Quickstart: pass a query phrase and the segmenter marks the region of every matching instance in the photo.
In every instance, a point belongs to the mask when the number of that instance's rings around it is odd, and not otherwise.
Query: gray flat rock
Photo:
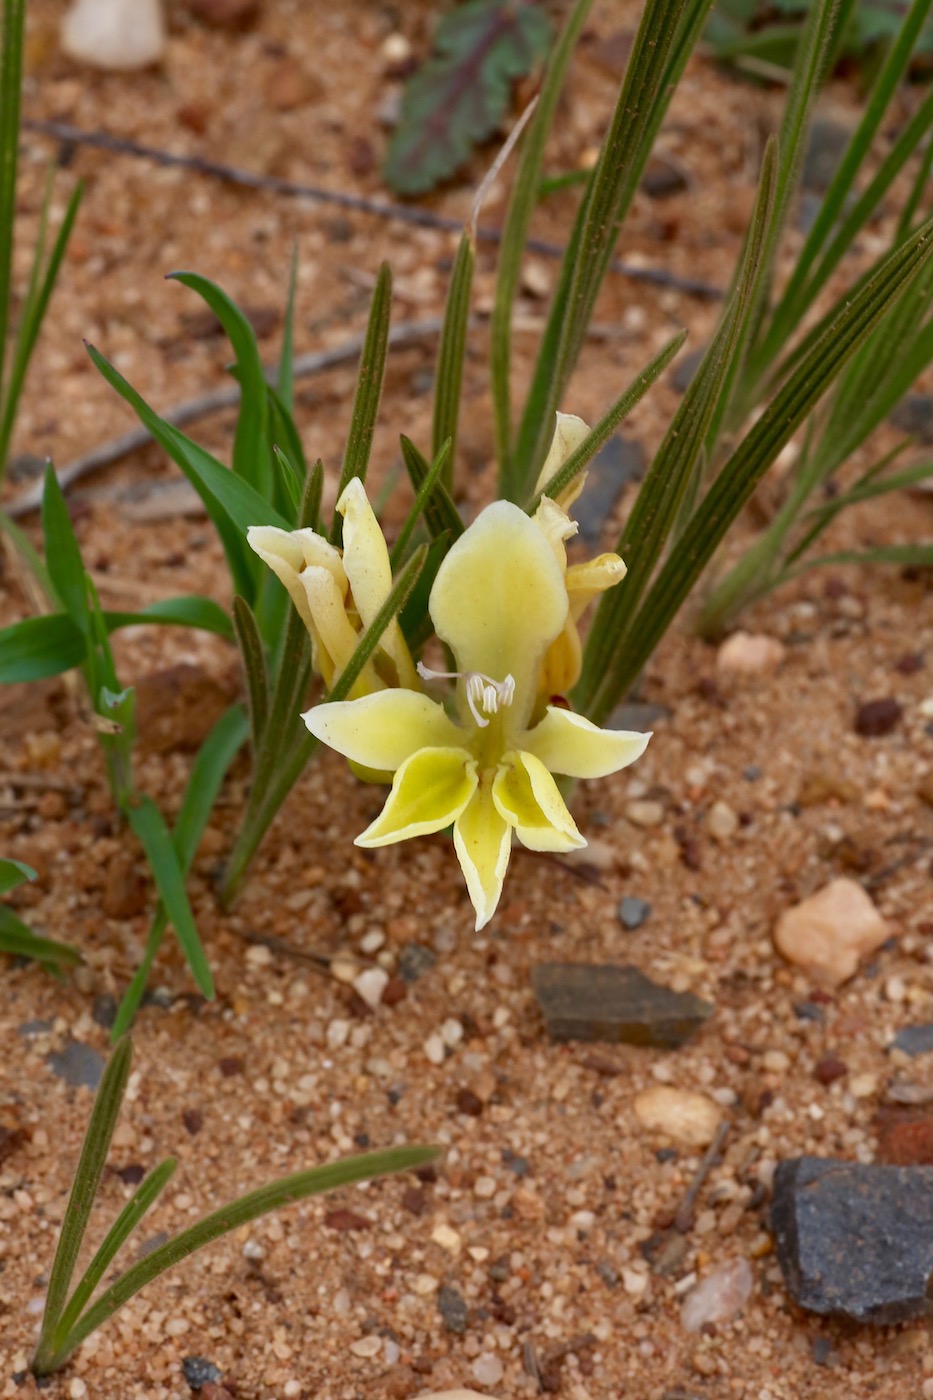
[[[653,981],[632,965],[549,962],[532,967],[532,986],[552,1039],[610,1042],[674,1049],[684,1043],[712,1013],[713,1005],[689,993],[677,993]]]
[[[73,1087],[85,1086],[93,1089],[97,1088],[103,1071],[104,1061],[100,1054],[91,1046],[71,1039],[60,1050],[51,1052],[46,1058],[53,1073]]]
[[[903,1027],[894,1038],[893,1047],[913,1057],[933,1051],[933,1024],[917,1024]]]
[[[933,1304],[933,1167],[907,1167],[854,1163],[806,1156],[779,1162],[775,1175],[771,1217],[778,1257],[789,1292],[801,1307],[816,1313],[842,1317],[861,1323],[892,1324],[927,1315]]]

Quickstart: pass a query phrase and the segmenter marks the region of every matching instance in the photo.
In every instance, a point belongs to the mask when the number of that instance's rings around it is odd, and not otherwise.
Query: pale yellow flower
[[[388,548],[359,478],[351,478],[336,507],[344,519],[342,552],[310,528],[288,531],[272,526],[252,526],[247,531],[248,543],[284,584],[311,637],[313,666],[330,689],[350,659],[364,629],[372,623],[391,590],[392,579]],[[390,686],[419,687],[417,675],[397,619],[392,620],[353,688],[353,694],[361,695]]]
[[[515,505],[499,501],[484,510],[450,550],[438,572],[428,605],[438,638],[449,646],[456,660],[456,718],[428,696],[405,689],[387,690],[350,701],[320,705],[303,716],[310,732],[358,765],[394,773],[391,791],[380,814],[355,843],[374,848],[453,826],[454,843],[480,929],[492,918],[500,898],[514,834],[529,850],[564,852],[586,845],[551,774],[582,778],[601,777],[633,762],[643,751],[651,735],[600,729],[581,716],[541,701],[541,667],[549,648],[563,635],[571,610],[563,569],[548,534]],[[439,675],[420,668],[426,679]]]

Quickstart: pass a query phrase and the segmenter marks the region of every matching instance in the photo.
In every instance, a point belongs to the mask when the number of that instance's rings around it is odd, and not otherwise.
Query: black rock
[[[931,1277],[933,1273],[933,1167],[903,1167],[854,1163],[806,1156],[780,1162],[775,1173],[771,1221],[776,1240],[777,1254],[789,1292],[798,1304],[808,1310],[864,1323],[891,1324],[926,1315],[931,1310]]]
[[[915,1056],[933,1051],[933,1024],[917,1024],[902,1028],[897,1034],[893,1042],[893,1047],[911,1056]]]
[[[580,538],[589,546],[593,547],[599,543],[602,531],[626,485],[640,481],[644,475],[646,460],[644,448],[636,441],[617,435],[609,439],[589,464],[586,489],[573,507],[573,516],[578,521]]]
[[[92,1006],[92,1016],[96,1024],[108,1030],[113,1027],[118,1009],[116,999],[111,993],[102,993],[95,997]]]
[[[539,964],[531,969],[532,986],[552,1039],[622,1043],[674,1049],[684,1043],[713,1012],[713,1006],[690,993],[676,993],[653,981],[633,966],[556,962]]]
[[[410,984],[418,980],[435,966],[437,959],[436,953],[425,945],[413,942],[407,944],[402,947],[399,954],[397,971],[402,980]]]
[[[631,931],[639,928],[645,923],[652,911],[652,905],[646,900],[632,896],[627,896],[621,900],[618,909],[619,920],[625,928]]]
[[[221,1370],[209,1360],[201,1356],[193,1355],[184,1358],[182,1364],[183,1372],[191,1390],[199,1390],[207,1383],[220,1383],[223,1378]]]
[[[461,1335],[466,1332],[468,1317],[468,1306],[466,1301],[456,1288],[445,1284],[440,1287],[438,1294],[438,1306],[446,1330],[452,1333]]]
[[[53,1073],[73,1087],[85,1086],[95,1090],[98,1086],[104,1067],[104,1060],[94,1048],[79,1041],[70,1040],[58,1051],[50,1052],[46,1058]]]
[[[648,197],[655,199],[664,199],[688,189],[688,180],[683,171],[669,161],[659,157],[652,157],[648,163],[641,181],[641,188]]]

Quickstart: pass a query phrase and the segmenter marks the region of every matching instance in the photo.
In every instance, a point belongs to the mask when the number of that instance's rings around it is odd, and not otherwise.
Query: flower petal
[[[572,565],[566,570],[565,581],[570,600],[570,608],[572,619],[577,620],[594,597],[621,582],[627,573],[626,565],[618,554],[607,552],[587,561]]]
[[[569,608],[562,571],[544,534],[518,506],[501,500],[487,507],[452,547],[440,567],[431,592],[429,610],[439,638],[451,645],[460,672],[479,672],[501,683],[510,674],[515,680],[513,725],[520,729],[528,722],[535,699],[537,667],[546,648],[562,629]]]
[[[351,658],[359,638],[347,615],[345,596],[333,574],[325,567],[310,566],[304,569],[298,577],[298,586],[306,601],[306,607],[311,619],[309,626],[315,647],[314,663],[329,689]],[[368,667],[369,683],[363,683],[366,690],[378,688],[379,682]]]
[[[588,425],[579,417],[558,412],[556,416],[556,427],[549,450],[535,487],[535,493],[544,492],[552,478],[590,433]],[[586,474],[581,472],[559,496],[558,503],[566,508],[576,500],[584,486]]]
[[[414,837],[440,831],[458,819],[475,793],[478,783],[476,765],[469,753],[461,748],[424,748],[411,755],[396,772],[391,791],[380,816],[354,841],[360,847],[380,847]]]
[[[423,694],[401,689],[381,690],[354,700],[317,705],[302,716],[311,733],[352,761],[367,768],[393,772],[418,751],[434,747],[453,748],[462,745],[462,733],[439,704]]]
[[[392,575],[387,545],[360,478],[353,477],[337,502],[337,510],[344,517],[343,538],[343,565],[348,579],[353,601],[364,629],[372,623],[385,601],[392,587]],[[389,623],[380,640],[379,649],[392,658],[397,674],[392,679],[401,685],[418,689],[416,672],[396,618]]]
[[[596,778],[608,775],[635,761],[644,751],[652,735],[648,733],[602,729],[582,716],[558,707],[548,707],[546,715],[537,726],[522,737],[523,749],[532,754],[551,772],[578,778]]]
[[[494,914],[500,898],[511,851],[512,830],[494,804],[488,782],[480,784],[471,801],[454,824],[454,845],[476,914],[475,930],[479,931],[487,924]]]
[[[305,625],[313,635],[312,620],[308,598],[300,580],[301,573],[309,566],[325,568],[333,575],[342,597],[347,593],[347,581],[339,553],[330,543],[310,529],[287,531],[273,526],[250,526],[247,531],[248,544],[276,575],[287,589]]]
[[[538,851],[565,852],[585,846],[586,842],[579,832],[551,775],[543,764],[533,754],[522,752],[508,755],[499,770],[493,785],[493,798],[497,811],[514,827],[519,838],[527,848]]]

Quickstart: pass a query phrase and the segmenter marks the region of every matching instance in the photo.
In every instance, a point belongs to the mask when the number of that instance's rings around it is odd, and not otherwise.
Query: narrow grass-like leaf
[[[448,532],[452,541],[460,537],[465,528],[456,505],[442,483],[438,480],[424,502],[423,514],[432,537],[436,538],[444,532]],[[406,435],[401,435],[400,442],[404,462],[417,496],[421,491],[425,482],[430,477],[431,469],[426,459]]]
[[[103,1172],[125,1091],[131,1065],[132,1047],[130,1041],[123,1041],[116,1047],[103,1070],[64,1217],[58,1244],[50,1275],[41,1330],[33,1365],[36,1374],[43,1374],[43,1364],[50,1361],[55,1349],[53,1342],[66,1302],[72,1278]]]
[[[73,191],[55,237],[49,258],[44,268],[45,234],[52,180],[50,176],[41,217],[41,230],[35,251],[29,290],[23,304],[20,322],[14,345],[5,395],[0,401],[0,481],[3,475],[22,387],[48,306],[82,198],[83,186],[80,182]],[[4,324],[0,319],[0,334]]]
[[[790,579],[812,568],[846,564],[885,564],[929,568],[933,567],[933,544],[920,543],[868,547],[862,550],[841,551],[803,561],[785,572],[784,578]]]
[[[399,623],[408,646],[413,655],[417,654],[433,633],[433,626],[428,609],[430,595],[436,575],[450,547],[450,536],[445,533],[431,541],[424,563],[415,585],[399,614]]]
[[[766,149],[756,200],[734,287],[716,330],[644,480],[616,548],[629,567],[625,583],[603,596],[587,643],[583,676],[577,693],[582,705],[601,683],[613,656],[625,647],[625,637],[673,530],[692,482],[713,420],[742,354],[749,322],[757,306],[776,210],[777,153],[773,140]]]
[[[789,567],[805,554],[815,540],[843,510],[872,498],[917,486],[933,477],[933,462],[925,462],[889,476],[877,477],[875,469],[866,474],[856,485],[823,505],[809,512],[803,523],[808,526],[805,533],[788,554],[784,566]],[[885,456],[881,465],[886,466],[893,457],[903,451],[910,444],[903,442]]]
[[[376,280],[365,339],[360,362],[349,435],[337,492],[337,501],[354,475],[365,481],[382,391],[390,323],[392,282],[389,265],[383,262]],[[331,531],[333,543],[340,544],[342,537],[342,518],[335,509]]]
[[[590,181],[564,258],[520,428],[511,483],[518,500],[525,496],[547,450],[555,412],[581,350],[599,290],[612,259],[620,227],[636,191],[654,138],[669,104],[681,68],[689,55],[683,40],[687,34],[694,43],[711,0],[647,0],[636,35],[610,129]]]
[[[310,528],[321,534],[321,509],[324,473],[323,461],[319,458],[315,462],[308,473],[305,480],[300,507],[296,521],[296,528]]]
[[[88,644],[85,636],[67,614],[60,613],[26,619],[0,630],[0,684],[29,682],[60,674],[82,664],[86,657]]]
[[[249,721],[242,706],[237,705],[230,708],[216,723],[200,748],[192,766],[182,803],[174,825],[171,838],[183,876],[187,875],[224,779],[234,759],[249,735]],[[119,1005],[110,1037],[115,1042],[128,1030],[143,998],[151,969],[160,947],[168,924],[164,906],[161,902],[153,918],[142,960]]]
[[[0,405],[4,400],[4,368],[7,336],[9,327],[10,293],[16,208],[16,191],[19,148],[21,87],[25,8],[25,0],[4,0],[0,17]],[[0,479],[6,465],[0,456]]]
[[[475,261],[475,249],[470,232],[463,231],[451,275],[438,354],[434,399],[432,453],[436,460],[445,442],[450,444],[442,479],[448,491],[453,490],[453,465],[455,456],[472,285]]]
[[[930,10],[931,0],[914,0],[894,43],[890,47],[864,108],[861,119],[835,172],[792,270],[791,276],[771,317],[763,355],[768,358],[790,338],[811,298],[801,295],[820,252],[842,213],[859,173],[863,168],[888,106],[905,74],[915,43]]]
[[[36,934],[8,908],[0,905],[0,953],[18,957],[25,957],[41,963],[47,968],[60,973],[68,967],[79,965],[84,961],[79,951],[71,946]]]
[[[428,472],[424,477],[416,493],[414,502],[393,545],[390,555],[390,564],[394,573],[403,563],[411,536],[427,506],[438,483],[441,479],[452,450],[452,442],[449,438],[442,443]]]
[[[933,220],[882,262],[872,279],[847,300],[830,325],[730,457],[683,532],[677,548],[661,568],[628,634],[629,643],[616,658],[594,699],[587,706],[587,714],[599,723],[639,674],[732,523],[783,446],[789,441],[846,363],[894,301],[915,279],[933,250]]]
[[[241,653],[247,684],[251,732],[254,749],[258,747],[264,733],[268,715],[269,697],[269,687],[265,653],[254,614],[244,599],[236,595],[233,600],[233,618],[237,641]]]
[[[86,572],[66,503],[53,468],[49,462],[46,469],[42,505],[42,523],[46,564],[58,599],[75,626],[87,636],[90,632],[90,618],[87,601]]]
[[[27,864],[10,858],[0,858],[0,897],[27,881],[34,881],[37,877],[37,872]]]
[[[522,155],[509,203],[500,244],[495,298],[490,327],[490,374],[501,494],[512,496],[518,488],[512,477],[511,376],[511,326],[514,302],[520,279],[523,254],[533,211],[538,199],[545,148],[562,90],[567,68],[594,0],[576,0],[548,60],[536,107],[524,137]]]
[[[234,440],[232,465],[235,475],[250,483],[264,500],[272,499],[272,471],[268,451],[268,410],[266,377],[254,331],[247,318],[228,295],[208,279],[199,274],[187,272],[169,273],[169,280],[175,280],[197,292],[217,318],[230,341],[236,357],[236,377],[242,390]]]
[[[199,936],[185,888],[184,877],[177,853],[160,811],[150,799],[144,796],[128,806],[126,814],[131,827],[143,846],[162,901],[199,990],[206,999],[214,999],[214,989],[211,971]]]
[[[609,410],[568,458],[540,492],[536,493],[527,508],[530,514],[534,512],[543,494],[556,499],[587,465],[663,372],[682,347],[687,335],[683,330],[671,339],[649,363],[633,383],[626,388]]]
[[[283,513],[293,516],[299,511],[304,478],[294,465],[285,451],[279,445],[274,445],[271,450],[276,469],[276,498],[280,503]]]
[[[226,468],[204,449],[160,418],[115,368],[90,345],[88,351],[96,367],[136,413],[140,420],[183,472],[203,502],[222,543],[231,573],[234,589],[252,603],[255,599],[259,575],[259,562],[246,545],[245,531],[252,524],[274,525],[288,530],[289,523],[245,481]]]
[[[196,595],[185,595],[154,602],[135,612],[104,610],[102,616],[108,632],[128,627],[149,625],[180,626],[209,632],[232,642],[234,637],[230,619],[225,610],[212,599]]]
[[[137,1261],[91,1305],[53,1352],[36,1356],[33,1362],[33,1373],[40,1377],[58,1369],[77,1346],[140,1290],[168,1269],[213,1241],[273,1211],[311,1196],[388,1174],[422,1167],[439,1157],[439,1149],[425,1146],[393,1148],[350,1158],[296,1173],[264,1186],[213,1212]]]
[[[92,1296],[97,1286],[120,1249],[164,1190],[177,1168],[177,1160],[169,1157],[147,1175],[123,1208],[93,1257],[84,1274],[76,1286],[61,1316],[53,1341],[55,1349],[61,1346]]]

